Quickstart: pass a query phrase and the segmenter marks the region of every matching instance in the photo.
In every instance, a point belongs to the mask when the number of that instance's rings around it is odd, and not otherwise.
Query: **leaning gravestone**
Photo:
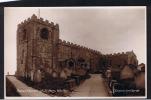
[[[67,76],[65,72],[64,71],[63,69],[60,74],[60,77],[64,79],[67,79]]]
[[[37,82],[41,82],[41,72],[42,71],[38,70],[34,73],[34,81]]]
[[[54,70],[52,73],[52,77],[55,78],[57,77],[57,74]]]
[[[135,79],[135,83],[137,88],[141,89],[145,89],[145,72],[142,72],[136,76]]]
[[[121,72],[120,79],[127,79],[134,78],[134,73],[132,69],[128,66],[125,66],[122,70]]]
[[[31,81],[34,81],[34,71],[32,69],[31,74]]]

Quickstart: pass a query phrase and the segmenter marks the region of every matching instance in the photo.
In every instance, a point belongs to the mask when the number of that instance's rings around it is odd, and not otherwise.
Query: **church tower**
[[[45,75],[44,73],[49,73],[47,74],[54,76],[52,77],[57,77],[58,73],[57,70],[58,70],[57,66],[58,62],[57,59],[58,55],[58,51],[59,33],[59,27],[57,23],[55,26],[53,22],[49,23],[48,19],[44,21],[42,18],[37,18],[36,14],[35,16],[34,14],[32,17],[18,25],[17,34],[17,69],[16,76],[20,77],[24,77],[29,79],[32,81],[41,82]]]

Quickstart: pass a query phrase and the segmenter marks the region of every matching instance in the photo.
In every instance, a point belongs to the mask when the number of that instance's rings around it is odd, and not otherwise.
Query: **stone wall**
[[[116,66],[120,66],[118,67],[123,66],[128,64],[132,64],[137,66],[138,65],[138,61],[136,56],[134,52],[133,51],[129,51],[129,52],[116,53],[112,54],[108,54],[103,56],[104,58],[104,66],[114,66],[112,67]]]
[[[17,69],[16,76],[20,77],[24,77],[28,78],[33,81],[39,82],[44,79],[46,75],[45,74],[49,75],[53,77],[61,77],[66,78],[72,74],[76,74],[81,75],[85,74],[87,71],[90,72],[95,72],[106,66],[110,65],[115,66],[127,64],[137,64],[137,60],[136,55],[132,52],[121,53],[106,55],[101,54],[101,52],[82,46],[68,42],[64,40],[59,39],[59,25],[57,24],[55,25],[52,21],[50,24],[48,20],[44,20],[41,18],[37,18],[37,16],[33,15],[32,17],[22,22],[18,25],[17,34]]]
[[[97,68],[100,67],[99,64],[101,53],[97,51],[86,47],[71,43],[72,42],[68,42],[64,40],[59,39],[61,40],[59,40],[59,45],[58,60],[60,64],[61,67],[68,67],[66,66],[70,67],[69,63],[68,65],[68,60],[70,64],[70,60],[72,59],[72,61],[74,64],[74,66],[72,67],[79,68],[77,67],[83,68],[81,67],[85,68],[84,67],[88,69],[91,69],[91,72],[93,72],[97,71]]]
[[[77,73],[81,74],[80,72],[84,73],[84,70],[90,70],[93,72],[97,71],[97,69],[99,66],[99,62],[101,53],[95,50],[93,50],[89,48],[75,44],[69,42],[63,41],[59,38],[59,27],[57,23],[55,26],[53,22],[49,23],[47,19],[45,21],[41,18],[37,18],[37,16],[33,15],[32,17],[22,22],[18,25],[17,36],[17,71],[16,75],[22,77],[30,78],[32,81],[36,81],[38,82],[42,80],[45,76],[45,72],[51,76],[56,77],[65,76],[66,73],[67,77],[71,72],[75,74]],[[44,29],[44,33],[42,32]],[[66,72],[62,72],[62,70],[64,71]]]
[[[30,79],[33,81],[37,81],[37,82],[41,81],[44,76],[45,73],[49,73],[51,75],[57,75],[57,69],[58,46],[57,46],[59,39],[59,28],[58,24],[54,25],[54,23],[49,23],[48,20],[45,20],[45,21],[41,18],[36,18],[38,17],[34,15],[30,18],[29,19],[22,22],[18,25],[17,36],[17,69],[16,76],[29,78]]]

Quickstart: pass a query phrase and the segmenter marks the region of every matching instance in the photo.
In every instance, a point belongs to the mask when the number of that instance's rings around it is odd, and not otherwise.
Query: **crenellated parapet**
[[[126,55],[128,53],[124,52],[118,52],[116,53],[107,54],[103,55],[106,56],[110,57],[115,56]]]
[[[30,23],[35,22],[43,24],[47,26],[49,26],[56,29],[59,29],[59,25],[57,24],[52,23],[54,22],[50,22],[47,20],[42,19],[44,18],[38,18],[34,13],[30,18],[26,19],[19,24],[18,23],[18,28],[24,27],[26,25]]]
[[[56,77],[60,77],[61,70],[70,66],[70,68],[74,66],[74,70],[77,66],[78,70],[80,65],[82,69],[85,66],[91,68],[91,71],[94,72],[98,70],[100,70],[100,66],[112,65],[114,66],[128,64],[133,63],[131,64],[136,64],[136,59],[135,55],[133,51],[110,54],[103,55],[100,51],[95,50],[85,46],[80,45],[67,41],[60,39],[59,38],[59,25],[48,21],[38,17],[34,14],[34,15],[18,24],[17,37],[17,72],[19,76],[23,76],[24,77],[28,76],[31,78],[36,77],[40,77],[42,76],[38,76],[40,72],[49,73],[49,75],[55,78]],[[85,59],[81,62],[80,60],[78,63],[75,62],[81,59]],[[69,64],[69,61],[73,63],[73,65]],[[23,57],[24,55],[28,55],[27,57]],[[42,80],[40,79],[36,79],[36,81],[38,80]],[[76,71],[77,70],[74,71],[74,75]]]
[[[111,56],[109,57],[115,56],[128,55],[134,55],[136,54],[132,51],[129,51],[125,52],[120,52],[109,54],[104,55],[107,56]]]
[[[109,65],[115,66],[119,65],[132,64],[137,65],[138,63],[137,57],[133,51],[129,51],[125,52],[119,52],[111,54],[107,54],[103,56],[106,57],[106,61],[107,60]]]
[[[63,45],[66,46],[77,49],[81,49],[80,50],[89,52],[93,54],[101,55],[101,52],[100,52],[96,50],[91,49],[87,47],[81,45],[75,44],[71,42],[59,39],[59,45]]]

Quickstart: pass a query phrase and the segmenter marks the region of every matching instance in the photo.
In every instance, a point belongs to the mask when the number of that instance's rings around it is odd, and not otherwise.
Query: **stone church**
[[[137,60],[136,56],[133,52],[127,53],[121,53],[113,55],[105,55],[101,54],[101,52],[79,45],[68,42],[64,40],[59,39],[59,25],[52,22],[50,24],[48,20],[43,20],[43,18],[39,18],[38,19],[36,15],[34,15],[26,20],[25,20],[18,25],[17,34],[17,67],[16,76],[19,77],[23,77],[28,78],[32,81],[38,82],[42,81],[45,77],[45,73],[46,73],[55,78],[56,77],[64,78],[65,79],[73,74],[76,75],[83,75],[87,72],[91,72],[92,73],[97,71],[101,69],[102,66],[106,66],[109,64],[117,65],[112,62],[117,62],[119,65],[119,60],[124,62],[120,62],[120,64],[128,64],[130,63],[137,64]],[[112,61],[112,60],[116,60],[117,61]]]

